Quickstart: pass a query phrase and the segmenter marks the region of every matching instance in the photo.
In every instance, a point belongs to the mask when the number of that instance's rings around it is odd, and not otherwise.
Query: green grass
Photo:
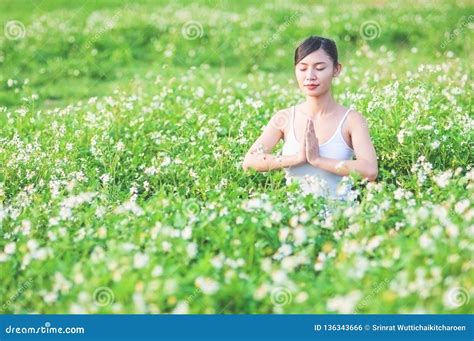
[[[0,15],[3,28],[10,20],[19,20],[25,26],[25,37],[16,41],[0,35],[0,306],[3,313],[333,313],[472,313],[472,234],[473,230],[472,109],[470,29],[466,22],[474,8],[467,2],[434,1],[421,7],[407,2],[382,7],[371,1],[333,5],[330,1],[311,7],[304,1],[290,4],[255,2],[182,2],[172,5],[150,1],[127,3],[118,1],[72,2],[47,0],[34,4],[29,1],[2,1]],[[340,103],[353,106],[367,117],[379,164],[377,184],[356,183],[357,201],[343,204],[301,195],[295,187],[286,187],[282,171],[244,173],[240,166],[243,156],[275,111],[304,100],[294,81],[292,58],[297,43],[312,33],[336,39],[344,69],[332,92]],[[202,36],[193,40],[185,39],[181,28],[192,19],[202,25]],[[358,28],[372,20],[381,28],[377,38],[366,41]],[[457,29],[458,35],[448,38]]]

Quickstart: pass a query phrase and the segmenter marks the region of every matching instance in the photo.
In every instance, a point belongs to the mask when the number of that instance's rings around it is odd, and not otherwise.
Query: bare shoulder
[[[349,113],[347,118],[350,131],[352,131],[355,129],[362,127],[368,127],[368,123],[366,117],[365,119],[364,115],[357,111],[353,109],[349,112]]]
[[[289,121],[291,113],[291,107],[287,108],[284,108],[279,110],[275,112],[271,118],[269,124],[270,122],[271,126],[284,132],[286,126]]]

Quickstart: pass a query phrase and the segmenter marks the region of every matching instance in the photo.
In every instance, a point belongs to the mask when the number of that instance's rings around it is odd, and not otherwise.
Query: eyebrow
[[[322,64],[326,64],[326,62],[318,62],[314,63],[314,65]],[[308,63],[300,62],[301,63],[297,63],[303,65],[308,65]]]

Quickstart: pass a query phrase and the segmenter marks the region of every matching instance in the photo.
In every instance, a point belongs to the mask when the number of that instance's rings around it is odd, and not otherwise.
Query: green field
[[[0,5],[0,110],[0,307],[2,313],[382,313],[473,313],[474,198],[472,84],[474,5],[469,1],[386,2],[377,0],[340,3],[324,1],[311,5],[306,1],[178,1],[23,1],[1,0]],[[293,51],[304,38],[315,34],[335,39],[344,69],[332,91],[340,104],[353,106],[367,118],[380,167],[376,184],[356,179],[355,202],[338,202],[301,195],[295,186],[286,187],[283,171],[245,173],[241,166],[244,154],[276,111],[305,100],[294,79]]]

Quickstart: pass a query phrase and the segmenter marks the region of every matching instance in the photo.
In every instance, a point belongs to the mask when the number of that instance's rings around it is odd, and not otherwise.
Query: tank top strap
[[[291,116],[291,127],[293,130],[294,125],[295,115],[295,106],[293,106],[293,108]]]
[[[293,109],[290,118],[290,135],[296,140],[294,129],[295,112],[295,106],[293,106]]]
[[[340,131],[345,120],[348,114],[352,109],[351,106],[346,112],[343,117],[339,124],[339,126],[338,126],[336,131]]]

